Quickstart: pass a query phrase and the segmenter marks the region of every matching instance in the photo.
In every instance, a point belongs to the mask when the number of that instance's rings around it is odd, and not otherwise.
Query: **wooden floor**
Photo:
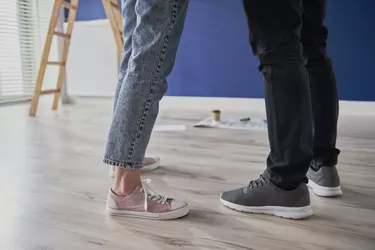
[[[143,250],[194,249],[258,249],[262,250],[301,249],[327,249],[370,250],[375,248],[375,117],[341,117],[338,144],[341,150],[339,169],[344,194],[341,198],[325,199],[311,195],[315,215],[308,220],[294,221],[269,216],[241,214],[227,209],[221,205],[218,198],[221,191],[247,184],[251,178],[256,178],[264,169],[268,146],[266,132],[258,132],[191,128],[194,123],[208,115],[204,112],[178,112],[162,110],[158,124],[187,125],[187,131],[165,132],[154,132],[148,154],[162,157],[162,168],[147,174],[152,180],[151,186],[162,193],[187,200],[191,207],[190,215],[180,220],[164,222],[125,218],[110,218],[105,215],[105,201],[110,181],[108,177],[108,166],[101,164],[111,112],[112,101],[97,99],[83,99],[75,105],[62,107],[56,114],[42,103],[37,118],[28,118],[28,105],[0,106],[0,250],[78,250],[85,249],[92,250],[103,249],[108,250],[139,249]]]

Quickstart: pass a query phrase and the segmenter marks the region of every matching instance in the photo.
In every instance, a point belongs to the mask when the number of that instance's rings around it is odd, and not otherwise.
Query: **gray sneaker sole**
[[[340,186],[334,187],[325,187],[317,184],[311,180],[310,179],[307,185],[309,187],[310,187],[317,196],[328,197],[339,196],[343,194],[343,193]]]
[[[225,200],[223,200],[220,196],[220,200],[223,205],[231,209],[238,211],[247,213],[272,215],[288,219],[297,219],[295,220],[307,218],[313,215],[313,211],[311,207],[311,205],[302,207],[292,207],[270,206],[258,206],[254,207],[250,206],[244,206],[232,203]]]

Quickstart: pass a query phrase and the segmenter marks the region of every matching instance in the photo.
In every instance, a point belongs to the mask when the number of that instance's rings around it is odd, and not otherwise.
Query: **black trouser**
[[[243,0],[250,31],[250,41],[253,52],[260,60],[259,68],[264,77],[266,106],[270,147],[270,153],[267,159],[268,171],[273,182],[284,189],[292,189],[305,180],[305,175],[312,159],[328,166],[336,165],[339,151],[335,147],[336,142],[338,111],[338,99],[336,82],[330,60],[327,56],[326,49],[327,30],[323,23],[325,12],[325,0]]]

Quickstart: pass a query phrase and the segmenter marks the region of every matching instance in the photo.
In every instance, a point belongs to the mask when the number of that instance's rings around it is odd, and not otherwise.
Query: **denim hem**
[[[143,164],[134,163],[126,162],[122,162],[116,161],[106,158],[104,158],[103,161],[104,163],[117,167],[119,167],[131,170],[141,170],[143,166]]]

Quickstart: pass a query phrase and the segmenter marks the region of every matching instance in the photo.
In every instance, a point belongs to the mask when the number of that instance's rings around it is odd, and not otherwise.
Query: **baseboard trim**
[[[260,98],[225,98],[203,97],[185,97],[167,96],[163,98],[160,104],[161,110],[197,110],[202,111],[207,110],[207,112],[217,109],[224,111],[233,112],[260,112],[265,113],[265,108],[264,99]],[[340,101],[340,115],[375,115],[375,102],[344,101]]]

